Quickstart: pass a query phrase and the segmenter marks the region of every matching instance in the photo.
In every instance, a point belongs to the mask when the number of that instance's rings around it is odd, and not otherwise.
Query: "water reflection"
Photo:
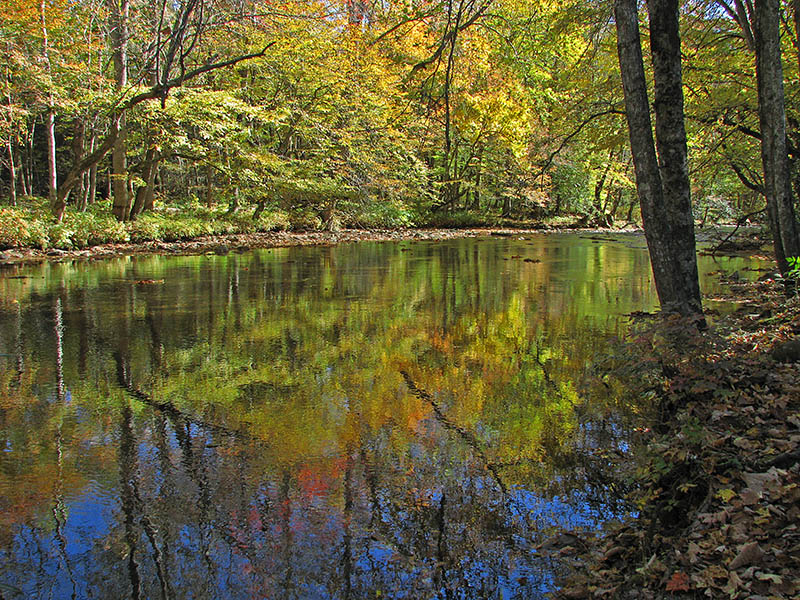
[[[0,279],[0,597],[18,598],[536,598],[550,589],[559,565],[537,554],[536,545],[563,527],[593,527],[624,512],[617,490],[602,469],[608,452],[627,452],[630,429],[626,410],[607,398],[579,398],[574,381],[587,363],[625,323],[624,313],[653,308],[647,254],[625,237],[603,242],[574,236],[538,236],[526,240],[494,239],[268,250],[224,256],[131,259],[18,268]]]

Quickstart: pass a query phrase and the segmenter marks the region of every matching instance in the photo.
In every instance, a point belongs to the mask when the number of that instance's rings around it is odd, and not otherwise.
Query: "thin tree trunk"
[[[31,119],[30,133],[28,134],[27,143],[25,150],[25,160],[22,164],[22,169],[21,174],[23,178],[24,195],[31,196],[34,194],[35,181],[34,177],[33,150],[36,125],[36,119]]]
[[[12,116],[11,118],[13,104],[10,89],[10,75],[9,68],[6,66],[4,79],[6,83],[6,99],[8,110],[8,118],[6,121],[9,130],[9,134],[6,143],[6,150],[8,154],[9,176],[10,180],[9,191],[9,202],[11,206],[16,206],[17,202],[16,180],[17,176],[16,169],[14,151],[14,140],[17,134],[11,133],[15,130]]]
[[[80,210],[84,212],[89,204],[94,202],[96,196],[97,166],[95,165],[86,173],[84,173],[84,178],[86,181],[84,194],[81,200]],[[90,154],[94,152],[96,145],[96,135],[93,129],[88,144],[88,150]]]
[[[211,208],[213,205],[213,195],[214,181],[213,170],[210,164],[206,167],[206,182],[205,199],[205,203],[207,208]]]
[[[16,179],[16,173],[15,160],[11,138],[10,136],[6,143],[8,155],[9,173],[10,182],[9,183],[9,202],[11,206],[17,206]]]
[[[48,149],[48,199],[51,207],[55,207],[57,200],[57,174],[55,128],[55,115],[54,98],[52,90],[48,90],[48,108],[46,118],[46,133]],[[40,21],[43,38],[43,52],[48,78],[48,85],[52,86],[52,71],[49,50],[49,42],[45,10],[46,7],[45,0],[40,0]],[[62,219],[59,214],[59,221]]]
[[[72,147],[74,164],[79,163],[82,159],[84,154],[85,140],[85,120],[81,118],[77,118],[74,124],[73,140]],[[82,211],[85,207],[86,178],[82,177],[75,195],[78,200],[79,207]]]

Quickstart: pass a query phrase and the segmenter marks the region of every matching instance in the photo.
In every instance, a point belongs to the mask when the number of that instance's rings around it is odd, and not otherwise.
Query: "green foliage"
[[[790,269],[787,276],[793,279],[800,279],[800,257],[794,256],[796,257],[787,257],[787,261],[790,267]]]
[[[574,162],[567,162],[558,165],[552,175],[552,194],[565,212],[584,213],[590,208],[590,173],[581,165]]]
[[[431,213],[425,217],[423,222],[425,226],[437,228],[448,228],[489,227],[494,225],[499,221],[495,217],[479,214],[473,211],[459,211],[455,212],[439,212]]]
[[[36,202],[26,209],[14,207],[0,207],[0,248],[25,247],[47,248],[49,244],[48,221],[52,220],[44,202]]]
[[[123,223],[118,221],[112,216],[107,202],[95,203],[85,213],[68,208],[61,223],[54,223],[46,201],[37,198],[19,207],[0,207],[0,248],[24,247],[46,249],[80,249],[99,244],[124,242],[171,241],[185,240],[205,235],[251,233],[292,229],[293,224],[288,215],[280,210],[265,211],[255,221],[250,211],[240,211],[229,216],[223,207],[209,208],[188,204],[180,208],[161,209],[144,213],[134,221]]]
[[[223,2],[205,16],[224,25],[207,33],[185,59],[186,66],[226,60],[269,46],[263,57],[191,78],[164,97],[143,102],[126,111],[129,179],[137,189],[146,184],[145,166],[157,156],[159,199],[179,211],[125,229],[87,215],[53,230],[40,224],[20,224],[7,214],[0,244],[76,248],[100,241],[179,239],[201,234],[286,228],[410,226],[416,224],[459,226],[493,225],[498,218],[531,219],[563,215],[628,217],[631,207],[633,171],[627,144],[613,28],[605,3],[526,1],[496,5],[484,15],[473,14],[477,6],[460,2],[464,27],[453,32],[446,2],[424,7],[425,19],[418,18],[421,5],[371,7],[368,29],[347,27],[346,15],[323,5],[290,1],[281,6],[280,17],[268,12],[255,25],[228,13]],[[85,157],[108,132],[111,108],[120,105],[104,31],[94,25],[99,5],[57,2],[44,4],[49,33],[49,58],[44,58],[39,9],[30,3],[12,0],[0,9],[0,35],[5,41],[0,82],[3,105],[0,115],[0,190],[9,190],[7,147],[15,155],[15,166],[25,169],[25,191],[43,194],[46,153],[35,127],[49,110],[57,112],[59,177],[70,169],[77,149]],[[761,199],[741,185],[740,174],[759,184],[759,142],[744,132],[758,129],[752,54],[744,50],[735,22],[698,4],[682,11],[688,120],[692,183],[697,217],[706,222],[726,220],[756,211]],[[138,0],[132,3],[130,56],[145,72],[148,58],[140,52],[154,37],[151,10]],[[177,213],[188,210],[182,199],[195,196],[213,209],[237,203],[244,215],[263,205],[265,223],[214,216],[212,225],[190,211],[183,222]],[[789,124],[794,123],[797,77],[787,76]],[[125,92],[129,98],[147,87],[142,81]],[[105,178],[109,163],[99,164],[100,182]]]

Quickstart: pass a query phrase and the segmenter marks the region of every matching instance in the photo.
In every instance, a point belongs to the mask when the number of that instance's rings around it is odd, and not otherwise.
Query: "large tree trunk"
[[[655,82],[656,135],[660,159],[659,163],[654,142],[639,31],[637,0],[615,0],[615,15],[618,37],[618,50],[637,188],[655,283],[662,310],[688,315],[702,314],[688,176],[686,142],[683,118],[683,99],[681,86],[680,43],[678,32],[678,0],[648,0],[650,16],[651,45]]]
[[[127,148],[126,139],[126,116],[124,111],[119,115],[118,128],[118,134],[112,148],[112,160],[113,214],[121,221],[129,220],[131,209],[131,202],[128,190],[128,179],[126,153]],[[127,76],[128,60],[127,47],[129,35],[128,28],[129,0],[109,0],[110,35],[112,44],[112,52],[117,90],[122,91],[127,85]]]
[[[675,285],[675,301],[683,306],[679,312],[703,312],[697,265],[695,236],[690,187],[684,112],[679,25],[679,0],[648,0],[651,50],[654,73],[655,130],[664,198],[672,246],[672,257]]]
[[[790,169],[786,141],[786,119],[780,41],[780,8],[778,0],[756,0],[751,18],[754,37],[760,125],[762,136],[761,148],[768,216],[773,238],[775,256],[781,273],[786,274],[789,269],[788,257],[800,256],[800,240],[795,217],[791,187]]]

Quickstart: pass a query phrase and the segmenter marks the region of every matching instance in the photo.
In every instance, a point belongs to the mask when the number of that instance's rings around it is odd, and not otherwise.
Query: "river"
[[[360,243],[189,257],[145,257],[13,267],[0,274],[0,598],[303,598],[539,598],[552,589],[563,564],[539,548],[563,530],[593,529],[628,514],[616,465],[630,456],[643,408],[612,394],[587,393],[586,370],[630,324],[629,313],[654,310],[655,295],[643,238],[634,235],[534,234],[431,242]],[[758,265],[745,259],[700,260],[705,292],[720,289],[713,271],[746,271]]]

